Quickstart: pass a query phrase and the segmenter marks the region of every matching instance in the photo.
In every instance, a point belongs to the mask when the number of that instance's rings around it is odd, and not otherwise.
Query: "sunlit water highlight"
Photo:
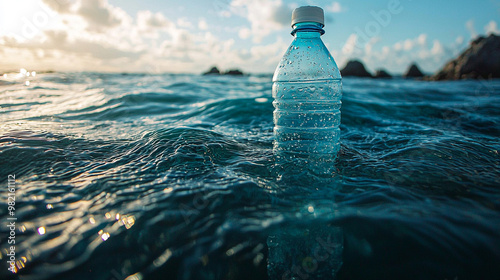
[[[1,226],[0,278],[39,279],[200,279],[267,279],[269,242],[281,242],[281,250],[272,252],[275,265],[287,265],[275,259],[281,254],[306,251],[334,233],[342,253],[338,256],[327,250],[285,261],[296,263],[299,270],[287,274],[305,279],[321,270],[316,264],[343,264],[336,279],[496,279],[500,273],[500,142],[500,81],[468,81],[435,83],[407,80],[344,79],[340,154],[332,178],[318,178],[311,174],[287,171],[283,166],[276,166],[273,154],[271,76],[228,77],[223,76],[74,73],[39,73],[34,77],[3,76],[0,80],[0,219],[7,224],[7,178],[10,173],[16,175],[16,255],[18,274],[14,276],[7,270],[8,228]],[[323,261],[322,256],[336,258]]]

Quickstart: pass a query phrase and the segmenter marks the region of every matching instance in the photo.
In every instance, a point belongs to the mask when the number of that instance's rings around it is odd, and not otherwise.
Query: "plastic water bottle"
[[[334,279],[342,264],[343,242],[343,234],[342,229],[331,225],[318,217],[330,206],[323,209],[313,207],[314,201],[308,199],[319,193],[324,194],[335,185],[335,176],[331,176],[334,169],[334,162],[339,151],[341,92],[342,88],[340,72],[334,60],[320,38],[323,33],[324,19],[323,9],[316,7],[307,6],[295,9],[292,15],[292,34],[295,38],[280,62],[274,74],[273,85],[275,134],[274,149],[279,177],[277,182],[286,183],[287,191],[304,195],[303,188],[320,186],[324,187],[321,192],[314,192],[304,199],[304,206],[299,201],[289,210],[297,212],[294,218],[282,224],[270,233],[267,240],[268,250],[268,279]]]
[[[324,14],[322,8],[311,6],[302,6],[293,11],[291,24],[293,29],[291,34],[295,37],[276,69],[273,77],[274,117],[274,151],[277,157],[278,164],[292,163],[296,167],[318,174],[330,174],[333,170],[333,164],[339,150],[340,126],[340,113],[342,90],[341,75],[335,61],[322,41],[320,37],[324,32]]]

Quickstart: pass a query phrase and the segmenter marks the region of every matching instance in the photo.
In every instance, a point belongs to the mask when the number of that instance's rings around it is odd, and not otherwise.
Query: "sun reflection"
[[[139,272],[137,273],[129,276],[124,280],[142,280],[143,278],[142,274]]]
[[[38,232],[40,235],[44,235],[46,233],[46,229],[43,227],[39,227],[38,230]]]
[[[125,226],[127,230],[128,229],[129,229],[135,224],[135,220],[134,216],[130,216],[126,217],[122,217],[121,221],[120,219],[120,224]]]
[[[172,187],[168,187],[164,189],[163,192],[168,193],[172,192],[173,190],[173,188]]]
[[[103,241],[107,241],[109,239],[110,235],[108,232],[106,232],[102,234],[101,237]]]
[[[25,266],[25,262],[21,261],[23,260],[18,260],[16,261],[16,265],[18,269],[18,270],[23,269]]]

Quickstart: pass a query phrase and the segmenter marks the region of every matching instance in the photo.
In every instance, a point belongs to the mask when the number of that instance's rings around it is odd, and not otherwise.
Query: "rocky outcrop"
[[[203,75],[227,75],[240,76],[245,74],[240,70],[238,69],[231,69],[225,72],[221,72],[218,68],[214,66],[208,71],[203,73]]]
[[[216,67],[215,66],[213,67],[208,71],[203,73],[203,75],[219,75],[221,74],[220,70]]]
[[[500,36],[492,34],[487,37],[480,37],[471,42],[469,47],[456,58],[447,63],[443,68],[430,78],[432,80],[448,80],[471,79],[483,79],[500,78]]]
[[[408,69],[403,76],[406,78],[420,78],[424,77],[424,75],[416,64],[417,63],[413,63]]]
[[[392,78],[392,75],[391,75],[386,71],[383,69],[380,69],[376,70],[376,72],[374,76],[376,78]]]
[[[352,76],[359,77],[373,77],[366,69],[362,62],[361,62],[357,60],[349,60],[346,65],[341,71],[341,75],[344,77]]]
[[[230,75],[239,76],[244,75],[243,72],[238,69],[232,69],[227,71],[223,74],[226,75]]]

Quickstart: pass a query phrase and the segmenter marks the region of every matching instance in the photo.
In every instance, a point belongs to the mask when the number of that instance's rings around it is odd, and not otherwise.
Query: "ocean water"
[[[500,81],[426,82],[400,79],[384,80],[344,78],[340,153],[331,176],[321,177],[298,170],[291,172],[276,162],[273,153],[273,112],[270,75],[237,77],[161,74],[45,73],[27,79],[9,75],[0,81],[0,279],[274,279],[309,279],[334,277],[341,279],[498,279],[500,272]],[[15,217],[14,243],[17,274],[9,272],[9,222]],[[15,188],[15,207],[11,216],[8,208],[8,185]],[[15,182],[8,183],[9,175],[15,175]]]

